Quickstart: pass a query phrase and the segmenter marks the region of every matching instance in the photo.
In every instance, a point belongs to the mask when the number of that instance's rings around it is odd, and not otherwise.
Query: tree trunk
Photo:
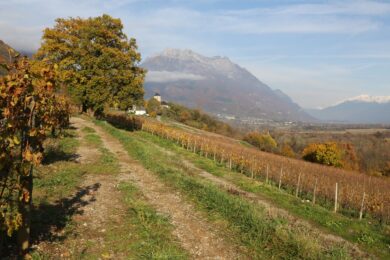
[[[22,216],[22,224],[19,228],[17,234],[17,238],[19,254],[23,256],[27,254],[30,246],[31,217],[32,205],[32,201],[33,179],[33,167],[32,165],[29,171],[29,175],[27,176],[20,177],[20,184],[22,188],[21,191],[20,197],[24,199],[23,191],[28,191],[29,196],[27,201],[23,199],[19,201],[19,209]]]
[[[83,103],[82,106],[82,113],[87,113],[88,109],[88,107],[86,103]]]

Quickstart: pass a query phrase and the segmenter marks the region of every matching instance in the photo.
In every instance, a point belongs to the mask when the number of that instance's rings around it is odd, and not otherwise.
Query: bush
[[[284,144],[281,149],[281,155],[288,157],[295,158],[295,154],[290,145],[286,144]]]
[[[317,144],[310,144],[304,149],[302,158],[307,161],[313,162],[325,165],[339,167],[339,168],[343,167],[342,156],[343,158],[343,152],[335,142],[325,142],[327,143]]]
[[[245,141],[253,145],[263,151],[272,152],[274,152],[277,147],[277,143],[272,136],[268,133],[263,134],[258,132],[250,132],[244,137],[244,141]]]

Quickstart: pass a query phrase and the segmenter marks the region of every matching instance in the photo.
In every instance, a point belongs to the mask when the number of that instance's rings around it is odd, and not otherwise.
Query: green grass
[[[282,218],[270,217],[264,209],[249,202],[245,199],[222,190],[204,179],[197,177],[195,172],[191,172],[175,157],[170,156],[141,139],[138,133],[130,133],[115,128],[104,122],[96,121],[96,123],[120,141],[131,156],[137,159],[148,169],[155,173],[166,183],[175,189],[180,191],[196,204],[199,209],[208,214],[215,224],[221,222],[226,223],[228,237],[239,246],[244,246],[249,255],[254,258],[267,258],[271,257],[288,259],[295,258],[308,259],[329,258],[340,259],[348,258],[346,252],[342,246],[321,244],[316,237],[311,237],[304,228],[300,230],[292,229],[287,220]]]
[[[56,201],[67,197],[74,193],[77,188],[81,183],[85,174],[111,174],[119,172],[119,166],[116,157],[105,148],[104,148],[100,137],[90,130],[84,127],[83,132],[87,129],[89,134],[85,135],[84,140],[88,146],[99,150],[99,155],[94,163],[82,164],[77,161],[77,149],[80,144],[74,130],[67,130],[64,138],[54,138],[50,139],[46,142],[45,157],[46,162],[35,170],[34,187],[34,205],[38,205],[46,203],[52,203]]]
[[[76,137],[75,131],[67,130],[66,134],[64,138],[52,138],[47,141],[45,147],[45,160],[43,165],[37,168],[34,175],[34,204],[37,205],[44,203],[48,203],[70,195],[74,189],[80,182],[80,178],[85,172],[78,163],[74,162],[77,149],[80,144]]]
[[[286,192],[282,192],[276,187],[252,180],[244,175],[232,172],[210,159],[205,158],[181,148],[174,143],[168,140],[160,138],[145,132],[138,132],[135,134],[145,142],[150,142],[163,148],[174,152],[192,163],[196,166],[216,176],[222,177],[246,191],[255,193],[277,206],[287,210],[294,215],[307,220],[313,224],[326,231],[342,237],[349,241],[359,244],[361,248],[376,255],[381,258],[385,259],[389,257],[390,253],[390,229],[389,225],[382,224],[377,221],[370,219],[363,219],[362,221],[339,214],[335,214],[324,207],[305,202]]]
[[[94,163],[87,166],[89,172],[97,174],[112,173],[119,173],[119,165],[117,159],[114,154],[111,153],[108,149],[104,147],[103,143],[100,137],[93,128],[85,127],[81,130],[85,133],[84,139],[89,147],[93,148],[98,149],[100,153],[100,157],[96,164]]]
[[[149,206],[141,192],[134,186],[130,183],[123,182],[119,186],[125,204],[127,209],[123,222],[120,227],[113,225],[106,235],[108,243],[111,245],[111,250],[115,252],[120,252],[125,255],[129,259],[188,259],[187,252],[182,249],[178,241],[176,241],[172,234],[172,226],[167,218],[157,213],[154,209]]]
[[[83,130],[81,131],[88,134],[91,133],[95,133],[96,132],[93,128],[89,127],[84,127],[80,130]]]

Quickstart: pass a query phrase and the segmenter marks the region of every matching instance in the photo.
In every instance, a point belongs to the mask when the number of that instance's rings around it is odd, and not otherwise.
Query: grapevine
[[[15,61],[12,65],[7,67],[9,74],[0,79],[0,197],[0,233],[2,237],[5,231],[10,237],[14,232],[18,231],[19,248],[23,255],[28,248],[28,244],[30,225],[30,215],[32,203],[33,179],[33,169],[40,164],[43,158],[43,143],[49,132],[66,126],[68,122],[68,107],[65,100],[56,96],[54,85],[55,70],[51,67],[43,68],[38,74],[32,71],[30,63],[26,57]]]

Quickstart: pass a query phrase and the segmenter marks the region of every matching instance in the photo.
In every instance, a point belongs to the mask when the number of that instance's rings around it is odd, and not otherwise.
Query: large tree
[[[49,61],[58,65],[58,83],[84,111],[91,109],[96,113],[101,113],[106,105],[115,105],[122,109],[127,109],[133,105],[142,103],[144,93],[143,86],[145,70],[138,66],[142,56],[137,50],[136,40],[132,38],[129,41],[123,30],[121,19],[115,19],[106,14],[98,17],[85,19],[79,18],[57,19],[54,27],[45,29],[42,39],[42,44],[36,55],[36,59]]]

